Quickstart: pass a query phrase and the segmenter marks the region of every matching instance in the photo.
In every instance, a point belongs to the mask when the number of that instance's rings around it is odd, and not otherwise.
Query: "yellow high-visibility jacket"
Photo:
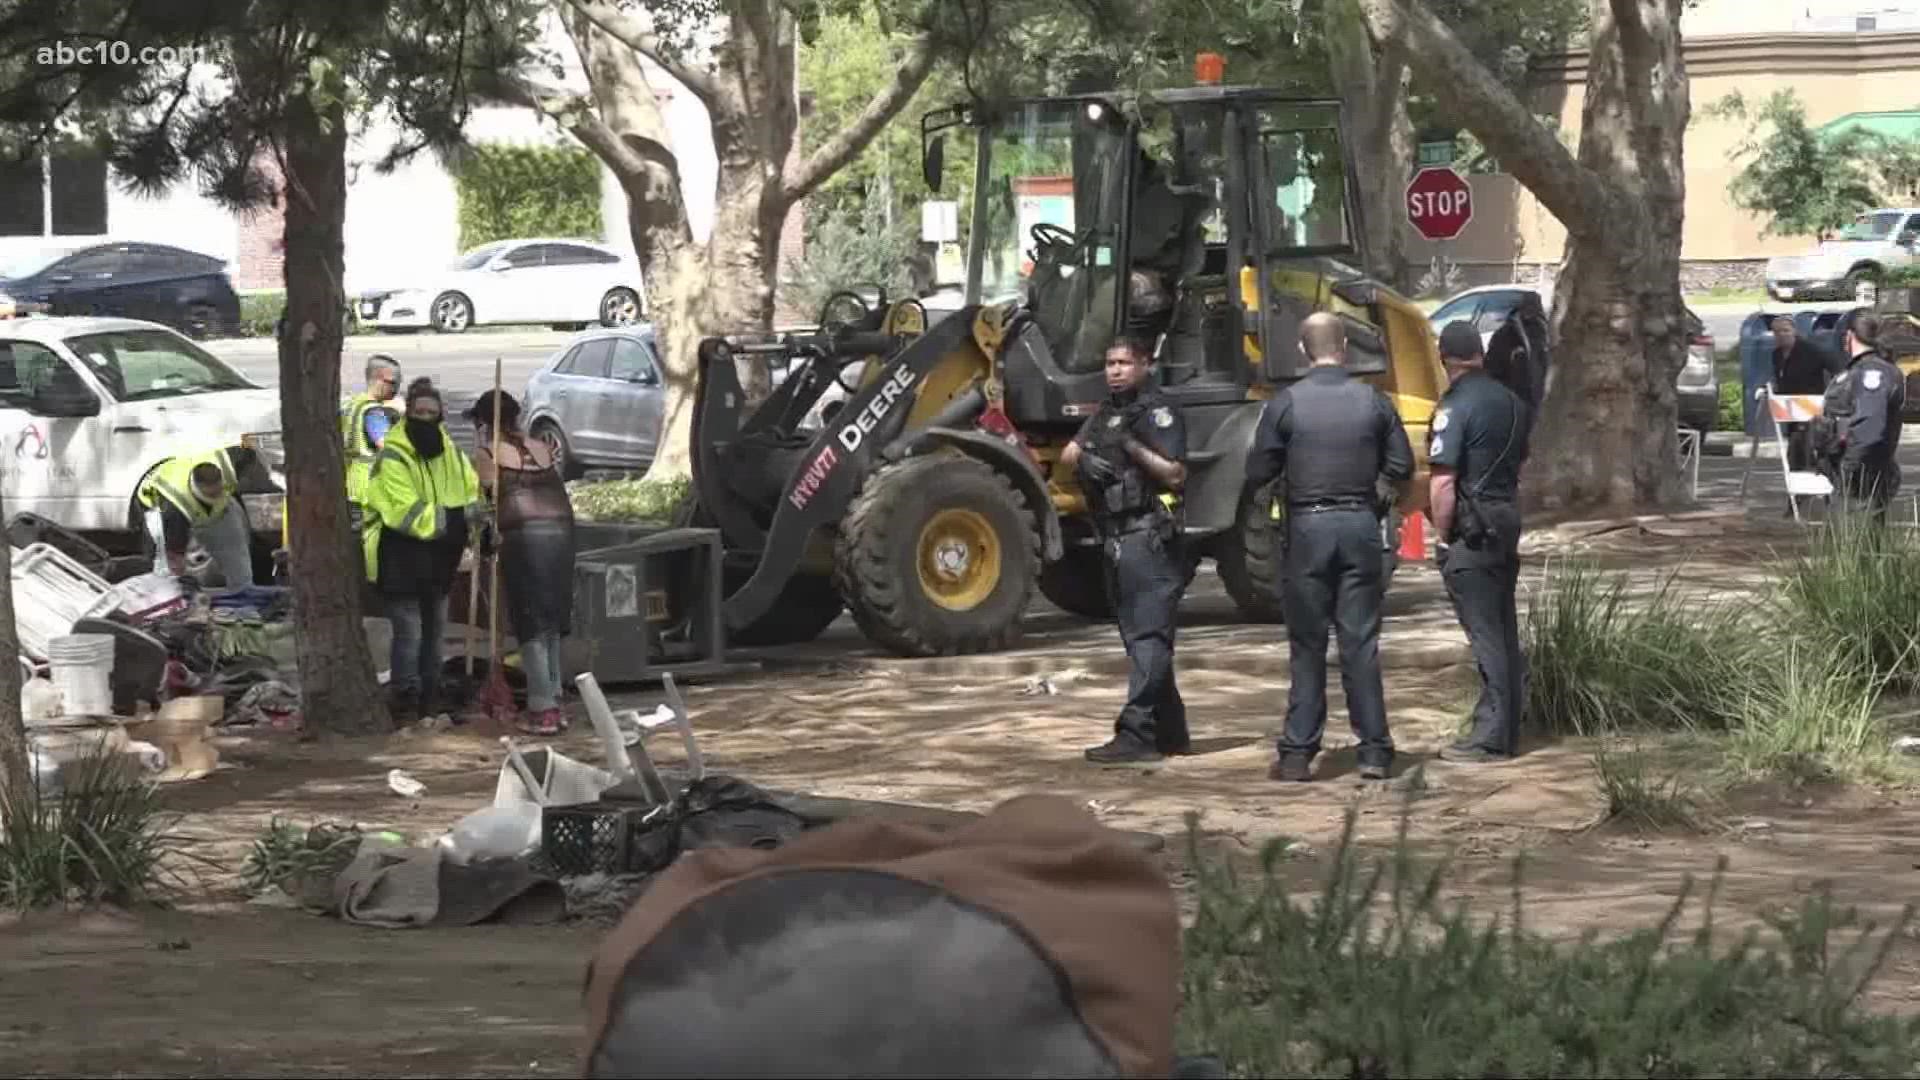
[[[447,510],[476,507],[481,497],[478,477],[467,456],[458,449],[442,425],[446,451],[432,461],[423,461],[407,437],[404,426],[393,428],[372,465],[364,503],[362,542],[367,581],[377,583],[380,540],[387,529],[423,542],[440,538],[445,530]]]
[[[163,501],[180,511],[195,526],[224,514],[228,504],[237,495],[237,473],[226,448],[199,455],[181,455],[163,462],[143,483],[137,494],[140,504],[147,509],[159,508]],[[221,497],[210,507],[206,506],[194,495],[191,476],[194,470],[204,464],[214,464],[220,469],[223,480]]]
[[[369,411],[375,408],[385,407],[385,403],[375,400],[363,391],[350,399],[341,413],[341,431],[346,460],[346,482],[348,502],[357,506],[363,504],[376,452],[367,442],[365,424]]]

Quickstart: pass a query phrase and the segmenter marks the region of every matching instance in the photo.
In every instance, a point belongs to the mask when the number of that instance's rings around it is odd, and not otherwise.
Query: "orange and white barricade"
[[[1809,423],[1823,415],[1824,401],[1822,395],[1774,395],[1769,384],[1756,389],[1755,397],[1769,417],[1792,513],[1797,524],[1805,522],[1799,501],[1803,498],[1830,499],[1834,492],[1832,483],[1823,473],[1792,469],[1787,446],[1787,436],[1781,425]],[[1744,503],[1762,437],[1757,431],[1751,438],[1747,465],[1742,479],[1741,496]]]

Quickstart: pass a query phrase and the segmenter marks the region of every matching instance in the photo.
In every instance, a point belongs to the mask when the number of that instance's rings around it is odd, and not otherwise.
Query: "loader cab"
[[[1358,278],[1357,223],[1346,179],[1353,174],[1340,136],[1341,107],[1337,101],[1291,99],[1265,90],[1204,86],[1149,95],[1088,95],[956,108],[929,115],[922,124],[927,180],[937,190],[944,161],[945,128],[973,128],[974,174],[967,286],[967,303],[1019,302],[1003,361],[1007,414],[1022,429],[1070,428],[1105,397],[1101,364],[1107,344],[1123,330],[1157,343],[1160,380],[1204,428],[1195,408],[1236,404],[1300,375],[1306,364],[1297,347],[1299,321],[1323,306],[1342,307],[1328,283]],[[1386,371],[1385,344],[1360,332],[1354,358],[1361,370]]]

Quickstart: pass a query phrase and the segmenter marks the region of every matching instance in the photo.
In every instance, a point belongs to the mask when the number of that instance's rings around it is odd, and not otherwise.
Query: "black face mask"
[[[425,420],[409,417],[406,421],[406,430],[409,441],[424,459],[437,458],[445,449],[440,422]]]

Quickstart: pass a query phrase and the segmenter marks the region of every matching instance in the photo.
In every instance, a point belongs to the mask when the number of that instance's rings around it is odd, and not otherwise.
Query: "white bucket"
[[[71,716],[113,716],[113,704],[110,681],[115,655],[115,638],[110,635],[81,634],[52,638],[48,646],[52,680],[55,688],[61,692],[64,715]]]

